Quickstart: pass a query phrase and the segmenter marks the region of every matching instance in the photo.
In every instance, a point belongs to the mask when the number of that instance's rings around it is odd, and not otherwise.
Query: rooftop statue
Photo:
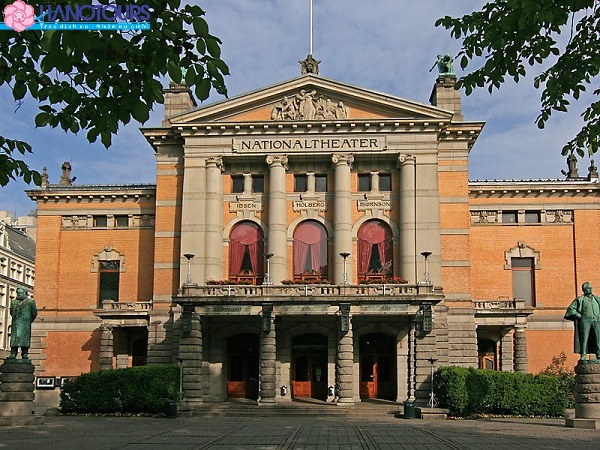
[[[430,73],[434,69],[437,64],[439,75],[455,75],[453,67],[454,58],[448,54],[443,55],[437,55],[437,60],[430,70]]]
[[[577,297],[568,307],[564,317],[565,319],[574,321],[575,326],[574,341],[574,352],[581,355],[581,360],[586,360],[587,354],[592,353],[596,355],[596,360],[600,362],[600,298],[592,293],[592,286],[589,282],[585,282],[582,286],[584,295]],[[593,330],[594,339],[590,340],[590,332]]]

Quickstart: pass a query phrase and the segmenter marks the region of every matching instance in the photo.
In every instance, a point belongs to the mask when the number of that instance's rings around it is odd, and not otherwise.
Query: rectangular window
[[[108,300],[119,301],[119,281],[120,261],[99,261],[100,265],[99,270],[99,302],[101,307],[103,300]]]
[[[316,192],[326,192],[327,190],[327,179],[326,175],[315,175],[315,182],[316,186],[315,188]]]
[[[502,211],[502,223],[517,223],[517,212],[515,211]]]
[[[94,227],[107,227],[107,216],[93,216],[93,223]]]
[[[540,223],[540,213],[537,211],[526,211],[525,214],[525,222],[528,223]]]
[[[253,184],[252,188],[254,193],[260,193],[264,192],[264,176],[262,175],[252,175]]]
[[[306,192],[307,188],[307,176],[305,175],[294,175],[294,192]]]
[[[383,192],[388,192],[392,190],[391,179],[391,174],[380,174],[379,177],[379,190]]]
[[[119,215],[115,216],[115,226],[118,227],[128,227],[129,223],[128,216],[124,215]]]
[[[371,190],[370,183],[370,174],[359,174],[358,177],[358,191],[361,192],[368,192]]]
[[[525,299],[525,306],[535,306],[535,291],[534,268],[534,263],[533,258],[511,258],[513,293],[513,298],[521,299]]]
[[[243,176],[236,175],[231,177],[232,183],[232,193],[243,193],[244,183]]]

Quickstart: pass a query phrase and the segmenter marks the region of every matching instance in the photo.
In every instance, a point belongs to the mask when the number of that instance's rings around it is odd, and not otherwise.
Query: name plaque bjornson
[[[392,209],[390,200],[358,200],[358,204],[357,206],[359,211],[363,211],[371,209],[377,209],[390,210]]]
[[[269,138],[265,137],[257,138],[233,138],[233,150],[242,153],[286,152],[321,151],[372,151],[377,152],[386,150],[386,136],[380,136],[357,137],[353,136],[322,136],[314,137],[277,137]]]

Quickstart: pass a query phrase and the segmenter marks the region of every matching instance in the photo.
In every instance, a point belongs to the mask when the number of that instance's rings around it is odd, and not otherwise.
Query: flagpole
[[[313,0],[310,0],[310,32],[309,37],[310,35],[309,50],[309,54],[312,55],[313,51]]]

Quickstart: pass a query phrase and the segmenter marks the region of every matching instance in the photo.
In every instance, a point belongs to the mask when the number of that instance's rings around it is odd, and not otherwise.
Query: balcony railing
[[[104,300],[102,303],[102,310],[97,313],[99,316],[106,315],[143,315],[148,313],[152,308],[152,302],[148,301],[144,302],[118,302],[111,300]]]
[[[488,311],[501,310],[516,310],[525,308],[525,304],[524,299],[515,298],[513,299],[484,300],[477,300],[473,302],[476,310]]]
[[[260,297],[264,298],[281,299],[285,298],[298,299],[305,297],[323,297],[331,299],[337,298],[341,299],[395,297],[435,296],[439,295],[441,300],[441,289],[437,290],[431,285],[384,284],[353,285],[295,284],[291,285],[261,285],[257,286],[249,285],[208,285],[204,286],[194,285],[184,285],[178,296],[192,299],[237,297],[241,298],[255,298]]]

